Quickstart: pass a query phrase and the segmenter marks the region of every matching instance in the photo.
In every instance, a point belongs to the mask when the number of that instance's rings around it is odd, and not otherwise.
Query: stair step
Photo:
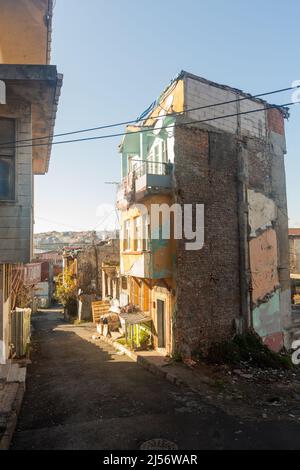
[[[7,376],[7,381],[8,383],[15,382],[19,382],[19,373],[20,369],[18,364],[12,364],[12,365]]]

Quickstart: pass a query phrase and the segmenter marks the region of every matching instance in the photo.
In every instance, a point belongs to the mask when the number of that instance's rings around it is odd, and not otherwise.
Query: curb
[[[15,399],[13,403],[12,409],[7,421],[6,428],[2,437],[0,441],[0,450],[9,450],[10,446],[13,436],[17,423],[18,417],[21,407],[25,391],[25,383],[19,383],[19,384]]]

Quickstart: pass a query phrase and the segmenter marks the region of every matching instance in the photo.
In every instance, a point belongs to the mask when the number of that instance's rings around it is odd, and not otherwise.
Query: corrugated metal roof
[[[289,231],[289,236],[300,236],[300,228],[290,228]]]
[[[152,320],[152,319],[149,312],[135,312],[133,313],[120,313],[119,316],[128,324],[135,324],[148,322]]]

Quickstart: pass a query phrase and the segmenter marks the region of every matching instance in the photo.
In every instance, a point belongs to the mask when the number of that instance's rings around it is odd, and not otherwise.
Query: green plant
[[[145,349],[151,346],[151,337],[150,332],[145,329],[141,329],[140,332],[139,336],[139,340],[141,348],[145,348]]]
[[[172,360],[175,362],[182,362],[182,357],[180,352],[176,351],[172,354]]]
[[[69,270],[65,270],[63,274],[59,274],[56,279],[56,288],[55,297],[68,311],[69,315],[74,316],[77,314],[77,287],[72,275]]]
[[[208,352],[207,358],[208,362],[220,364],[231,364],[236,365],[243,361],[247,362],[252,365],[261,368],[271,368],[278,369],[282,368],[287,369],[293,367],[290,357],[286,355],[272,351],[264,344],[262,342],[261,338],[253,331],[248,331],[242,335],[237,335],[231,340],[213,344]]]

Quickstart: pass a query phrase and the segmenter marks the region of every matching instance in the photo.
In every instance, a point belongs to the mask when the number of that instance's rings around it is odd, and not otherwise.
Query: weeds
[[[209,350],[206,359],[208,362],[218,364],[226,364],[237,365],[242,362],[246,362],[250,365],[263,369],[267,368],[278,369],[289,369],[293,367],[291,359],[289,356],[271,351],[267,346],[263,344],[259,336],[254,331],[249,331],[242,335],[237,335],[231,340],[213,344]]]

